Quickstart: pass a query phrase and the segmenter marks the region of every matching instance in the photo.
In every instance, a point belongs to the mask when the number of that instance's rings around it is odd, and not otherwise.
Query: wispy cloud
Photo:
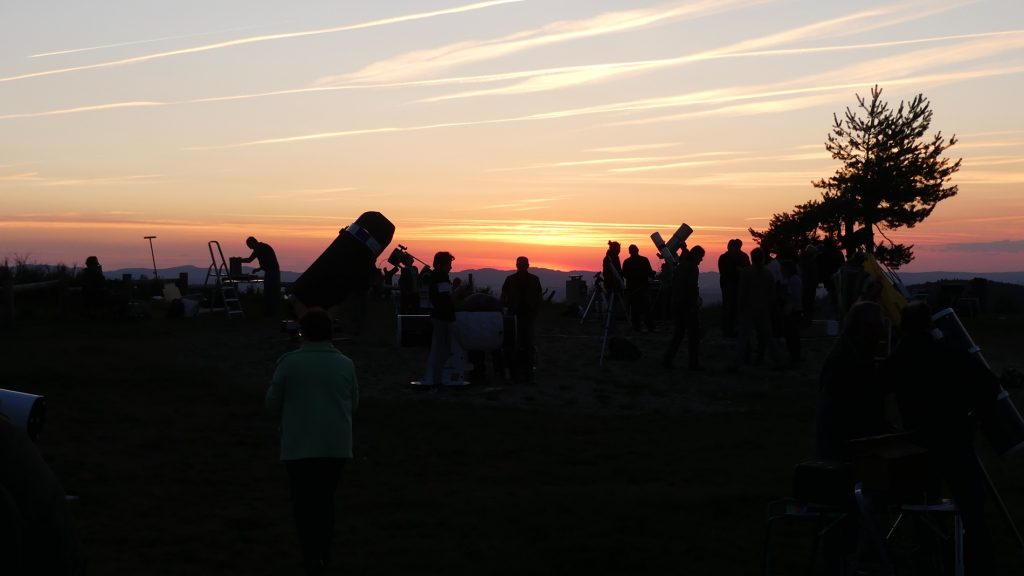
[[[629,167],[615,168],[610,169],[609,172],[616,173],[625,173],[644,172],[733,163],[770,162],[776,163],[785,162],[823,161],[830,160],[829,154],[823,152],[813,153],[777,154],[768,155],[745,153],[722,152],[720,153],[702,153],[679,157],[668,163]]]
[[[86,47],[82,47],[34,54],[29,56],[29,58],[39,58],[55,56],[110,49],[131,46],[156,43],[166,41],[207,36],[262,27],[255,25],[250,26],[236,27],[217,31],[189,34],[165,36],[157,38],[128,41]]]
[[[41,179],[41,178],[38,172],[23,172],[21,173],[5,175],[0,175],[0,181],[12,181],[16,182],[35,181]]]
[[[637,144],[586,149],[585,152],[610,153],[618,153],[661,149],[675,147],[681,144],[677,142],[671,142],[667,143]]]
[[[491,0],[482,2],[445,9],[380,19],[362,23],[304,31],[253,36],[198,46],[149,54],[116,60],[84,65],[23,74],[0,78],[1,83],[87,70],[129,65],[171,57],[259,43],[343,32],[370,28],[472,11],[505,4],[521,2],[525,0]]]
[[[1024,240],[1000,240],[996,241],[956,243],[949,243],[938,247],[940,250],[975,253],[988,253],[992,252],[1013,253],[1024,253]]]
[[[335,188],[309,189],[283,190],[279,192],[256,195],[255,198],[264,199],[277,199],[300,198],[319,200],[328,199],[335,199],[337,194],[343,194],[358,190],[358,188],[352,187],[337,187]]]
[[[164,176],[160,174],[148,174],[126,175],[82,177],[74,178],[47,176],[36,171],[7,175],[0,175],[0,182],[9,182],[28,183],[38,186],[74,186],[104,184],[137,184],[162,182]]]
[[[1020,156],[978,156],[976,157],[971,157],[966,160],[966,164],[972,167],[983,166],[997,166],[1019,164],[1024,163],[1024,157]]]
[[[558,168],[588,166],[594,166],[624,164],[649,162],[654,161],[665,160],[672,157],[629,157],[607,158],[569,161],[535,164],[520,167],[508,168],[499,168],[486,170],[483,172],[500,172],[548,168]]]
[[[431,49],[414,51],[372,64],[355,73],[326,77],[319,80],[316,85],[332,85],[356,82],[377,82],[426,77],[443,70],[503,57],[530,49],[586,38],[637,30],[670,22],[706,16],[745,6],[763,3],[769,0],[697,0],[666,6],[603,13],[585,20],[555,22],[537,29],[514,33],[498,39],[460,42]]]
[[[464,211],[493,210],[516,211],[529,211],[545,209],[549,208],[550,204],[577,197],[575,194],[562,195],[533,198],[520,198],[510,202],[475,207],[466,207]]]
[[[29,113],[19,113],[0,115],[0,120],[53,116],[89,112],[129,108],[139,108],[163,106],[169,104],[165,102],[149,101],[140,101],[138,102],[127,102],[113,103],[89,106],[83,106],[39,112]]]
[[[426,220],[408,219],[401,223],[404,236],[419,240],[470,241],[528,245],[572,247],[590,247],[604,245],[610,237],[635,236],[648,236],[654,230],[671,231],[678,227],[679,223],[635,223],[629,224],[594,221],[507,219]],[[741,231],[743,227],[706,225],[698,223],[690,223],[693,227],[706,231]]]
[[[522,94],[579,86],[620,76],[681,66],[705,61],[730,58],[772,57],[843,51],[853,51],[957,40],[1000,35],[1005,33],[968,34],[905,40],[833,46],[780,49],[768,49],[769,47],[822,38],[833,38],[858,34],[880,28],[894,26],[909,20],[920,19],[965,3],[961,2],[955,4],[937,5],[922,11],[919,3],[896,4],[885,8],[873,9],[798,27],[785,31],[735,43],[731,45],[673,58],[627,62],[607,63],[537,70],[521,73],[520,81],[514,84],[497,88],[468,91],[422,99],[427,102],[484,96]]]
[[[991,185],[1014,184],[1024,183],[1024,171],[995,171],[975,170],[968,162],[955,177],[955,183],[960,184],[982,184]]]

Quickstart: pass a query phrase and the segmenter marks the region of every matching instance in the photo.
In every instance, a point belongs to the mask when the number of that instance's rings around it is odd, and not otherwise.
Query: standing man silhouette
[[[542,301],[542,290],[539,278],[528,271],[530,262],[526,256],[519,256],[516,261],[516,272],[505,279],[501,293],[501,302],[516,319],[516,344],[513,357],[511,361],[512,376],[514,380],[532,383],[534,366],[535,321]]]
[[[737,311],[737,305],[740,269],[750,266],[750,258],[742,249],[742,241],[738,239],[732,239],[727,242],[727,251],[720,256],[718,262],[720,288],[723,301],[723,337],[736,337],[738,328]]]
[[[639,332],[642,325],[646,325],[647,331],[653,331],[653,317],[650,304],[650,279],[654,277],[654,272],[648,258],[639,255],[639,249],[635,244],[631,244],[628,248],[630,256],[622,263],[622,274],[625,280],[630,309],[630,316],[633,329]]]
[[[280,269],[276,255],[273,249],[268,243],[259,242],[255,237],[249,236],[246,241],[246,245],[254,252],[247,258],[243,258],[241,262],[248,263],[258,259],[259,265],[253,273],[263,270],[264,274],[264,297],[266,313],[276,313],[278,302],[281,298],[280,289],[281,278]]]

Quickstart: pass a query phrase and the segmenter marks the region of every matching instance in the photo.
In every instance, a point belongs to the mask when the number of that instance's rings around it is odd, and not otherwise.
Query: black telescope
[[[318,307],[326,309],[342,302],[352,292],[364,290],[368,287],[376,266],[376,260],[393,239],[395,226],[379,212],[364,212],[354,223],[339,231],[338,236],[313,263],[292,285],[291,292],[297,301],[307,307]]]

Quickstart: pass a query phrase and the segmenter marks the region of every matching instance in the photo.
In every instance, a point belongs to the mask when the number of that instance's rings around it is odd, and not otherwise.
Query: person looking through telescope
[[[280,269],[276,255],[273,249],[268,243],[259,242],[255,237],[249,236],[246,241],[246,245],[253,251],[249,257],[241,259],[241,263],[249,263],[257,259],[259,266],[253,272],[264,271],[264,283],[263,290],[265,306],[267,314],[276,312],[278,302],[281,298],[280,289],[281,276]]]
[[[704,371],[699,359],[700,330],[699,321],[699,312],[701,304],[698,285],[699,281],[699,266],[706,252],[699,244],[685,252],[672,272],[671,289],[671,314],[674,321],[674,329],[671,341],[663,356],[662,363],[666,369],[672,369],[674,357],[685,335],[689,338],[688,349],[688,362],[690,371]]]

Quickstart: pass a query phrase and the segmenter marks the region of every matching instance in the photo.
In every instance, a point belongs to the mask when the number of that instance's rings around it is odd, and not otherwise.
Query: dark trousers
[[[653,326],[654,322],[650,302],[650,290],[646,287],[629,292],[630,318],[633,329],[639,331],[644,325],[649,330],[653,330]]]
[[[722,296],[722,330],[723,336],[729,337],[733,337],[737,335],[738,325],[737,315],[738,287],[732,284],[720,284]]]
[[[334,498],[341,475],[347,459],[341,458],[312,458],[284,461],[288,475],[292,507],[306,575],[322,575],[330,558],[335,520],[335,507]]]
[[[532,382],[534,370],[535,330],[535,317],[526,315],[516,315],[516,339],[510,368],[514,381]]]
[[[281,300],[281,275],[279,270],[265,270],[263,292],[266,313],[276,313],[278,305]]]
[[[663,358],[663,364],[667,366],[671,365],[684,336],[688,336],[688,362],[690,367],[694,368],[700,366],[699,357],[700,331],[697,310],[676,315],[673,334],[672,338]]]

